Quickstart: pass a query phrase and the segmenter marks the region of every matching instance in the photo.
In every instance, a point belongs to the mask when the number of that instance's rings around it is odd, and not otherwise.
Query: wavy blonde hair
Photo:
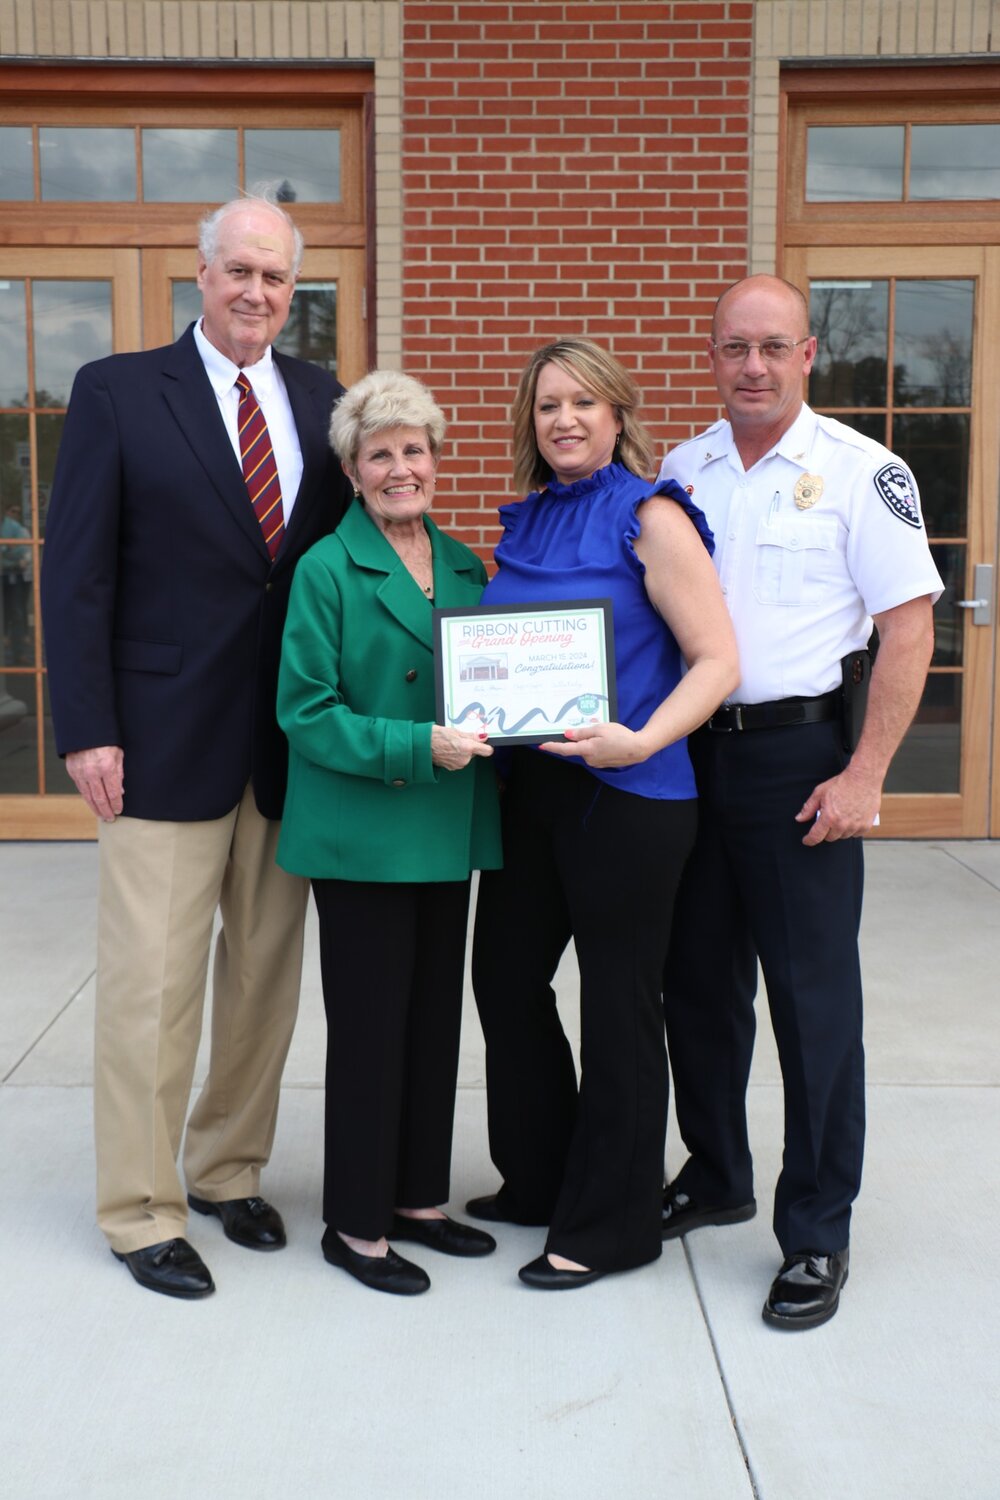
[[[541,455],[536,441],[533,409],[539,373],[545,364],[553,363],[578,380],[595,395],[608,401],[623,424],[614,459],[642,478],[651,478],[658,469],[653,440],[638,415],[641,402],[641,391],[623,366],[606,350],[586,338],[566,336],[540,348],[531,357],[521,376],[512,408],[514,481],[518,492],[523,494],[541,487],[551,478],[551,468]]]
[[[399,426],[425,430],[432,457],[438,459],[446,427],[444,415],[428,389],[418,380],[400,372],[389,370],[374,370],[352,385],[335,405],[329,427],[329,440],[342,462],[354,470],[362,439]]]

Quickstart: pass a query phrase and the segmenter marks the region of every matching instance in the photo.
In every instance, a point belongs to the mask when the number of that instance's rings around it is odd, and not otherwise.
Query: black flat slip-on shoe
[[[426,1219],[394,1214],[390,1238],[418,1243],[445,1254],[457,1257],[482,1257],[496,1250],[496,1240],[486,1232],[447,1217]]]
[[[416,1295],[427,1291],[432,1283],[423,1269],[399,1256],[389,1247],[385,1257],[364,1255],[351,1249],[334,1230],[327,1229],[322,1241],[322,1251],[326,1262],[341,1268],[368,1288],[398,1295]]]
[[[206,1297],[216,1290],[209,1270],[193,1247],[183,1238],[175,1238],[130,1252],[111,1251],[116,1259],[125,1263],[137,1283],[146,1289],[177,1298],[191,1300]]]
[[[741,1205],[733,1206],[714,1206],[696,1202],[683,1192],[669,1187],[664,1190],[662,1213],[662,1240],[670,1240],[702,1227],[731,1225],[749,1221],[756,1215],[757,1207],[753,1199]]]
[[[588,1285],[607,1274],[599,1270],[576,1270],[553,1267],[545,1253],[535,1260],[521,1268],[518,1274],[523,1283],[536,1289],[553,1290],[569,1289]]]

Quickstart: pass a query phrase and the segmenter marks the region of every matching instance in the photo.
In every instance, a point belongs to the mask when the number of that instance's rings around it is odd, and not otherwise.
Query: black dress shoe
[[[575,1288],[587,1285],[599,1279],[606,1273],[595,1269],[579,1270],[557,1268],[552,1265],[545,1253],[519,1270],[519,1277],[524,1283],[536,1289],[555,1290]]]
[[[376,1290],[401,1295],[416,1295],[429,1289],[431,1281],[423,1269],[397,1255],[390,1247],[385,1257],[371,1256],[352,1250],[334,1229],[327,1229],[322,1240],[322,1251],[327,1262],[343,1269],[364,1285]]]
[[[534,1227],[546,1227],[549,1221],[547,1217],[527,1217],[519,1215],[510,1209],[505,1200],[503,1187],[497,1193],[474,1198],[468,1201],[465,1206],[465,1211],[473,1217],[487,1222],[504,1223]]]
[[[662,1239],[667,1240],[682,1236],[699,1227],[729,1225],[748,1221],[756,1215],[757,1208],[755,1200],[734,1207],[714,1206],[697,1203],[685,1193],[669,1185],[664,1191],[662,1214]]]
[[[283,1222],[277,1209],[258,1196],[215,1202],[202,1199],[189,1193],[187,1200],[190,1207],[200,1214],[216,1216],[221,1220],[224,1232],[228,1238],[242,1247],[266,1251],[284,1248],[287,1242]]]
[[[848,1277],[849,1248],[835,1252],[798,1251],[787,1257],[772,1285],[762,1311],[763,1320],[771,1325],[791,1330],[817,1327],[832,1318],[838,1310],[840,1292]]]
[[[414,1218],[394,1213],[391,1238],[395,1240],[407,1240],[419,1243],[445,1254],[460,1257],[474,1257],[488,1255],[496,1249],[496,1242],[493,1237],[485,1232],[446,1217],[439,1219]]]
[[[209,1270],[192,1246],[184,1238],[175,1238],[130,1252],[111,1251],[117,1260],[124,1262],[137,1282],[143,1287],[166,1295],[184,1299],[204,1298],[214,1292],[215,1286]]]

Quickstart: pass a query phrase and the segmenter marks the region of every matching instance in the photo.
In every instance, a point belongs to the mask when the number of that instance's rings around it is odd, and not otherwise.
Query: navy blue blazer
[[[295,563],[309,547],[338,525],[352,494],[328,442],[329,414],[343,389],[327,371],[275,352],[288,394],[305,465],[280,552],[272,564],[210,382],[189,328],[176,344],[147,352],[115,355],[85,366],[76,375],[58,456],[46,526],[41,586],[49,687],[58,753],[109,745],[124,747],[124,813],[143,818],[184,821],[218,818],[235,807],[250,781],[263,816],[281,817],[287,772],[287,744],[276,722],[275,703],[281,638]]]

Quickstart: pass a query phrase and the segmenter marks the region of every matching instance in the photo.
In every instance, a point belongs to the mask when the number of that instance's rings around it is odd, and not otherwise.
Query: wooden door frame
[[[807,294],[810,279],[906,278],[976,280],[972,381],[973,407],[970,442],[966,589],[970,588],[974,563],[997,561],[997,487],[1000,474],[1000,441],[996,423],[987,419],[988,392],[1000,393],[1000,347],[990,333],[1000,315],[1000,252],[980,245],[915,246],[886,243],[861,246],[796,246],[785,251],[784,274]],[[883,797],[881,822],[873,837],[970,838],[989,836],[991,779],[990,748],[995,699],[1000,707],[1000,689],[993,687],[995,628],[973,626],[970,615],[965,621],[959,793],[893,794]],[[987,739],[985,753],[975,754],[976,737],[985,718]]]

